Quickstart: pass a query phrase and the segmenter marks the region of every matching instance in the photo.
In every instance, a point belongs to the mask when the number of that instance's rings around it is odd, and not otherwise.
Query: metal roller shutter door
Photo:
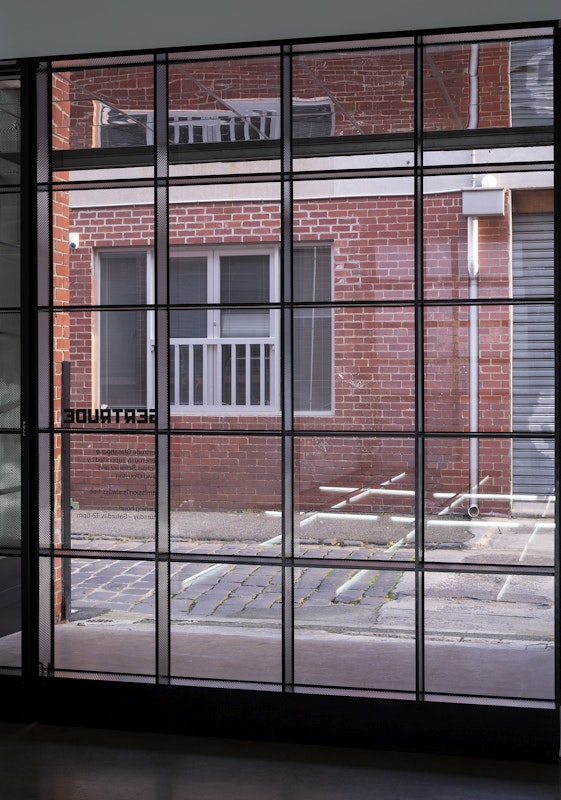
[[[554,317],[551,303],[513,309],[513,430],[528,431],[537,436],[531,440],[513,440],[513,493],[527,493],[552,494],[554,490],[554,446],[552,440],[538,438],[541,433],[552,433],[554,429]],[[513,215],[512,259],[513,281],[513,293],[515,298],[551,296],[553,284],[553,215],[549,213]]]

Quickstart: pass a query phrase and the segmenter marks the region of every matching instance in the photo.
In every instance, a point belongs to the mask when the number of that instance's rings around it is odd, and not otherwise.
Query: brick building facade
[[[389,177],[374,173],[320,181],[302,180],[296,187],[292,221],[294,250],[320,248],[329,255],[330,269],[321,294],[294,296],[295,302],[309,303],[307,316],[323,326],[323,407],[295,408],[294,430],[313,433],[296,440],[295,509],[328,504],[319,487],[326,484],[372,487],[405,472],[402,487],[413,490],[415,469],[414,432],[444,433],[425,449],[427,511],[442,508],[433,492],[466,492],[470,482],[468,447],[469,417],[469,313],[468,234],[461,196],[480,176],[427,180],[422,212],[415,206],[412,172],[398,172],[411,166],[415,78],[412,49],[394,49],[305,55],[295,58],[292,77],[294,154],[316,135],[320,144],[360,136],[400,137],[403,156],[387,156],[395,172]],[[281,425],[280,317],[277,309],[283,217],[278,185],[271,181],[243,183],[247,176],[272,169],[262,152],[257,161],[218,163],[209,171],[226,178],[207,185],[203,164],[169,167],[178,184],[169,188],[169,257],[268,253],[271,269],[269,322],[277,336],[266,356],[271,384],[267,401],[213,404],[201,410],[194,401],[172,405],[169,428],[182,434],[170,439],[170,509],[275,510],[281,505],[281,442],[277,435]],[[72,501],[80,509],[113,508],[154,510],[156,447],[150,422],[122,418],[97,427],[95,411],[107,405],[100,382],[101,349],[119,348],[119,342],[102,342],[100,302],[100,257],[122,253],[146,262],[146,282],[133,302],[146,303],[145,391],[137,407],[154,405],[158,362],[167,357],[161,334],[156,358],[155,276],[156,246],[154,194],[138,185],[122,188],[57,191],[59,209],[68,209],[68,231],[55,222],[53,236],[61,270],[68,269],[69,297],[59,295],[73,310],[55,312],[55,346],[72,364],[70,419],[74,430],[87,430],[72,437]],[[273,165],[279,156],[281,76],[278,59],[260,56],[250,59],[170,63],[168,77],[168,140],[179,147],[221,143],[224,148],[265,139]],[[88,151],[104,146],[123,152],[154,140],[154,72],[150,66],[120,66],[59,72],[62,112],[53,119],[55,150]],[[511,296],[511,216],[507,192],[504,214],[479,219],[478,252],[480,268],[479,297],[498,303],[480,306],[478,318],[478,429],[499,434],[511,431],[512,337]],[[478,45],[476,119],[473,123],[473,51],[468,44],[426,47],[423,77],[424,130],[426,134],[511,126],[509,43]],[[479,442],[479,471],[491,493],[511,492],[510,441],[498,438]],[[354,507],[366,511],[413,511],[410,497],[374,495]],[[424,371],[421,379],[415,351],[418,296],[435,303],[423,308]],[[415,231],[422,222],[424,265],[419,296]],[[424,395],[424,420],[419,420],[416,400],[421,384]],[[301,344],[294,340],[294,368],[302,370]],[[80,246],[68,252],[68,232],[76,236]],[[104,437],[104,430],[121,427],[124,436]],[[98,169],[95,180],[116,174]],[[151,167],[137,174],[151,179]]]

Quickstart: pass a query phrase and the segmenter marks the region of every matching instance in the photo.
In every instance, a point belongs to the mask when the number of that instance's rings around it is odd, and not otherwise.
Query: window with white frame
[[[280,139],[280,100],[276,98],[248,100],[230,100],[222,109],[171,111],[168,116],[168,140],[170,144],[192,144],[216,142],[237,142]],[[94,104],[94,127],[98,131],[97,146],[107,147],[154,144],[154,120],[152,112],[137,110],[122,110],[95,99]],[[298,138],[333,136],[334,122],[334,110],[332,101],[328,98],[295,99],[293,103],[293,137]]]
[[[280,311],[269,306],[278,301],[278,251],[276,247],[236,248],[173,249],[169,260],[169,384],[171,413],[274,413],[280,409]],[[154,351],[153,313],[141,307],[151,300],[151,252],[114,249],[98,253],[98,289],[100,303],[107,307],[99,312],[99,402],[110,407],[141,407],[153,403],[154,389],[152,383]],[[329,306],[315,305],[331,301],[332,284],[331,249],[330,245],[303,245],[294,248],[294,297],[298,301],[293,314],[294,363],[293,368],[294,406],[297,412],[329,412],[332,406],[332,312]]]

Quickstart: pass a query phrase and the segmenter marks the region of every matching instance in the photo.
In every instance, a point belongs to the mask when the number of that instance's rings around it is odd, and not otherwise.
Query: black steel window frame
[[[418,638],[416,661],[417,682],[416,703],[402,703],[394,698],[370,697],[371,693],[356,693],[356,698],[345,697],[347,691],[341,690],[338,697],[322,696],[322,689],[315,695],[301,695],[292,704],[297,716],[312,710],[338,709],[344,716],[339,736],[330,725],[323,733],[310,723],[302,724],[302,718],[291,717],[277,696],[266,693],[250,691],[240,696],[235,687],[206,690],[203,683],[198,688],[170,687],[169,656],[169,616],[165,604],[157,610],[157,634],[163,645],[157,645],[157,660],[154,687],[117,683],[113,686],[107,675],[103,681],[53,680],[38,670],[39,656],[38,641],[40,637],[39,560],[84,555],[95,558],[110,557],[110,553],[99,551],[95,553],[55,549],[51,546],[39,545],[37,531],[42,510],[39,494],[40,464],[38,437],[52,437],[60,434],[60,430],[52,425],[52,408],[46,413],[44,395],[36,393],[36,375],[46,368],[37,349],[37,322],[36,311],[52,320],[52,313],[59,309],[53,306],[51,293],[52,279],[45,280],[44,268],[47,261],[52,264],[52,248],[48,235],[51,206],[47,198],[62,188],[51,180],[52,171],[97,166],[126,166],[145,163],[148,158],[156,165],[155,180],[120,182],[121,186],[154,185],[156,202],[157,298],[155,309],[159,314],[156,347],[167,348],[167,284],[165,277],[168,253],[167,231],[168,191],[174,183],[167,175],[168,164],[185,157],[180,153],[172,153],[167,141],[167,116],[165,112],[166,54],[158,52],[155,56],[154,67],[156,78],[156,133],[154,146],[149,154],[128,152],[122,161],[123,154],[98,152],[78,153],[72,151],[52,153],[47,148],[50,125],[50,105],[48,101],[48,80],[51,66],[45,61],[30,60],[21,62],[23,81],[22,196],[23,224],[23,271],[29,280],[23,282],[22,309],[25,331],[23,335],[22,386],[25,390],[22,411],[23,469],[26,477],[24,531],[22,555],[22,596],[24,615],[22,676],[18,681],[0,676],[14,691],[14,702],[7,703],[5,711],[8,717],[19,716],[30,719],[68,720],[70,714],[62,708],[81,698],[87,701],[80,719],[86,724],[98,724],[102,721],[117,725],[131,699],[136,698],[139,704],[144,704],[144,712],[152,714],[159,705],[167,716],[167,723],[158,724],[153,720],[151,727],[183,729],[178,716],[171,707],[179,697],[196,709],[211,703],[206,730],[212,733],[230,731],[232,735],[258,735],[264,717],[257,715],[252,723],[240,725],[235,732],[233,727],[240,711],[247,710],[258,696],[265,714],[278,713],[282,721],[276,726],[273,738],[291,738],[306,741],[340,741],[357,744],[381,743],[404,750],[413,743],[427,750],[432,746],[447,749],[444,741],[427,738],[423,747],[421,738],[405,732],[412,722],[419,724],[423,736],[434,723],[442,722],[444,732],[448,728],[450,749],[467,748],[479,753],[483,742],[488,743],[514,721],[526,720],[536,732],[540,727],[542,736],[536,738],[539,747],[547,749],[540,755],[552,757],[551,741],[558,735],[554,715],[547,709],[535,707],[529,702],[516,709],[509,709],[509,698],[501,708],[501,698],[489,699],[489,705],[477,706],[455,702],[451,704],[432,701],[425,693],[423,683],[423,649],[422,645],[423,613],[422,600],[417,605],[416,619]],[[281,559],[270,559],[265,563],[282,566],[284,575],[290,577],[295,566],[320,566],[315,560],[294,558],[292,521],[293,497],[293,445],[296,438],[318,436],[314,430],[294,430],[290,376],[290,355],[292,348],[289,311],[299,305],[292,300],[288,268],[292,244],[292,198],[293,182],[311,177],[303,173],[295,174],[293,168],[294,157],[303,153],[292,140],[290,128],[290,114],[284,111],[281,141],[282,233],[283,256],[281,272],[285,294],[279,306],[283,322],[284,368],[282,372],[284,406],[282,432],[283,452],[283,497],[285,549]],[[427,300],[422,293],[422,213],[423,177],[433,170],[423,168],[423,153],[432,148],[454,148],[473,141],[470,134],[455,134],[436,136],[423,134],[419,121],[422,117],[422,95],[421,72],[417,69],[418,78],[415,89],[417,122],[414,143],[415,162],[412,170],[406,173],[413,177],[415,186],[417,235],[415,243],[417,270],[417,293],[410,307],[415,309],[417,337],[416,378],[417,390],[416,429],[413,438],[416,446],[417,482],[416,512],[421,525],[424,515],[422,485],[424,444],[434,438],[451,438],[458,434],[431,433],[423,430],[423,362],[422,351],[423,317],[425,309],[438,306],[440,302]],[[167,376],[164,369],[157,376],[157,425],[153,435],[158,444],[157,476],[156,489],[158,500],[156,507],[158,540],[163,543],[169,542],[169,469],[167,465],[169,434],[169,404],[167,400]],[[555,92],[554,161],[541,167],[555,170],[555,275],[559,276],[561,227],[560,223],[561,149],[561,38],[557,23],[551,23],[554,33]],[[293,630],[292,591],[291,580],[284,583],[285,602],[283,648],[283,684],[284,693],[294,698],[292,634]],[[479,146],[507,146],[513,139],[519,144],[552,144],[552,130],[544,130],[479,132],[476,137]],[[472,566],[456,564],[429,564],[430,572],[462,572],[478,574],[506,574],[509,568],[491,564]],[[363,147],[371,152],[372,142],[346,142],[337,140],[337,152],[330,143],[305,143],[312,153],[361,152]],[[421,591],[427,565],[423,562],[422,532],[416,544],[414,567],[405,562],[392,562],[391,567],[413,571]],[[561,575],[558,535],[555,546],[555,566],[550,569],[521,568],[518,574],[554,576],[556,581],[556,598],[558,602]],[[290,62],[292,51],[289,45],[281,44],[279,52],[282,64],[284,106],[290,108],[286,101],[290,96]],[[561,671],[561,617],[557,601],[555,622],[556,648],[556,697],[554,706],[558,709],[560,702],[559,676]],[[166,585],[170,559],[169,551],[159,555],[158,546],[151,557],[158,577]],[[390,726],[390,730],[377,737],[367,730],[375,709]],[[127,695],[127,702],[116,702],[114,711],[102,712],[94,707],[100,698],[116,698],[122,693]],[[403,147],[403,137],[386,137],[380,140],[380,152],[386,152]],[[557,419],[561,411],[560,390],[561,356],[556,348],[556,405]],[[364,566],[364,562],[332,561],[321,560],[321,566],[341,567]],[[414,45],[418,69],[421,62],[424,34],[415,34]],[[555,319],[557,332],[559,328],[560,281],[555,282]],[[142,713],[138,711],[129,715],[128,724],[135,727],[142,726]],[[378,570],[390,569],[389,563],[372,561],[367,565],[367,569]],[[503,737],[504,753],[516,752],[516,743]],[[65,184],[65,189],[88,188],[94,185],[84,182]],[[477,433],[477,438],[512,438],[512,435]],[[373,430],[361,435],[392,438],[392,434]],[[264,563],[259,560],[232,557],[232,563]],[[561,433],[556,426],[555,439],[557,453],[561,452]],[[460,729],[471,721],[477,728],[471,735]],[[449,724],[451,714],[458,714],[462,724]],[[455,168],[438,168],[438,174],[454,174]],[[393,305],[388,303],[369,302],[360,304],[373,307]],[[349,436],[353,433],[332,431],[329,436]],[[248,158],[249,149],[238,155],[233,153],[232,158]],[[557,455],[556,482],[557,497],[560,487]],[[228,709],[220,722],[218,707],[223,711],[225,701]],[[356,173],[342,172],[337,177],[358,177]],[[212,160],[213,155],[208,148],[202,160]],[[479,305],[493,305],[493,300],[480,300]],[[173,560],[198,560],[174,555]],[[261,158],[263,150],[257,149],[254,158]],[[469,305],[469,301],[457,301],[456,306]],[[556,509],[556,524],[559,531],[559,509]],[[263,181],[264,175],[247,179]],[[487,726],[486,735],[482,735],[484,719]],[[520,745],[519,754],[529,752]],[[72,306],[64,306],[64,311],[73,311]],[[372,37],[371,45],[375,47],[377,37]],[[397,170],[392,174],[403,175],[405,171]],[[513,168],[508,164],[496,170]],[[215,183],[225,182],[223,178],[216,178]],[[200,436],[213,435],[201,430]],[[167,358],[158,358],[165,366]],[[473,30],[474,40],[477,40],[477,30]],[[502,750],[499,742],[494,751]],[[44,273],[36,275],[36,267]],[[52,366],[49,382],[52,386]],[[39,107],[36,117],[36,102]],[[333,177],[333,172],[324,177]],[[401,302],[394,305],[408,305]],[[422,598],[422,590],[417,597]]]

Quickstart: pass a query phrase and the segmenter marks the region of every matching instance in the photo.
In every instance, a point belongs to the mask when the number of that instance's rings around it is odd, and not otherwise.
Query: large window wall
[[[106,682],[401,701],[553,710],[558,702],[558,551],[556,531],[556,284],[553,27],[56,60],[42,62],[37,69],[37,459],[39,483],[36,674],[52,683]]]

